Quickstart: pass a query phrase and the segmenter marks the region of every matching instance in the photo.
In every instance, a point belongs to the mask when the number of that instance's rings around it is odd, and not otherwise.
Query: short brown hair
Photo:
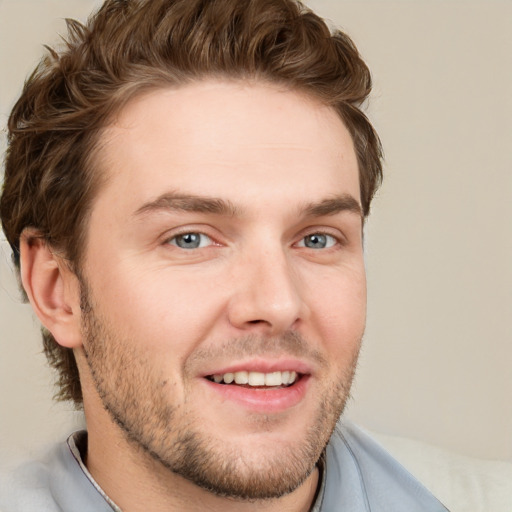
[[[58,52],[51,49],[27,81],[8,121],[8,144],[3,192],[0,201],[0,213],[3,229],[13,250],[13,258],[18,269],[21,232],[28,227],[35,228],[48,245],[64,254],[73,269],[78,272],[86,240],[86,227],[91,201],[101,182],[101,176],[93,171],[93,158],[99,132],[130,98],[146,90],[181,85],[207,77],[256,79],[279,84],[309,94],[337,111],[352,135],[358,160],[362,206],[365,216],[369,214],[370,203],[382,177],[380,140],[360,107],[371,91],[370,72],[349,37],[341,31],[330,31],[324,21],[296,0],[107,0],[85,26],[69,19],[66,45]],[[72,400],[80,407],[82,397],[78,373],[72,350],[59,346],[50,333],[43,328],[44,349],[51,365],[59,371],[59,399]]]

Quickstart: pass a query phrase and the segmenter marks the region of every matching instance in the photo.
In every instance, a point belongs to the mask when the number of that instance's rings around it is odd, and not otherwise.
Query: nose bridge
[[[291,328],[301,316],[303,307],[298,276],[290,261],[290,256],[281,243],[268,243],[262,247],[249,249],[241,258],[239,270],[236,274],[235,292],[233,296],[230,311],[230,322],[239,328],[248,329],[262,329],[274,334],[285,331]]]

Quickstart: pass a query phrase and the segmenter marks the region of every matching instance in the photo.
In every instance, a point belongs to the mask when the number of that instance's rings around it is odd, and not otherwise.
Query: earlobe
[[[77,277],[68,267],[63,259],[52,252],[46,241],[34,230],[26,229],[22,234],[20,241],[21,280],[34,311],[43,325],[49,330],[60,345],[70,348],[75,348],[81,346],[80,317],[80,300],[79,283]]]

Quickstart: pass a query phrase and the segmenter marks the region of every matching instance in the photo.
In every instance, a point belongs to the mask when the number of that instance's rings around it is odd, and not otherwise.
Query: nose
[[[233,274],[233,290],[228,307],[228,315],[231,325],[246,332],[270,335],[277,335],[297,327],[298,323],[304,318],[306,307],[301,295],[300,279],[283,250],[279,249],[272,251],[263,251],[244,257]]]

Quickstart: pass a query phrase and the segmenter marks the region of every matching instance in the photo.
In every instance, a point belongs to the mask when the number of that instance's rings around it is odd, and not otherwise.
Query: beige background
[[[315,0],[308,3],[351,35],[374,72],[375,88],[369,113],[382,137],[386,152],[386,181],[377,198],[366,233],[369,282],[369,316],[365,345],[348,415],[371,429],[421,440],[464,454],[512,461],[512,327],[512,130],[512,3],[492,1],[367,1]],[[37,324],[26,305],[22,305],[9,266],[10,254],[5,242],[0,242],[0,449],[4,457],[35,448],[40,442],[58,439],[81,421],[67,406],[52,404],[51,375],[41,355]],[[54,43],[66,17],[83,18],[98,1],[84,0],[0,0],[0,122],[2,126],[24,79],[40,57],[43,42]],[[5,147],[5,133],[1,136],[2,151]]]

